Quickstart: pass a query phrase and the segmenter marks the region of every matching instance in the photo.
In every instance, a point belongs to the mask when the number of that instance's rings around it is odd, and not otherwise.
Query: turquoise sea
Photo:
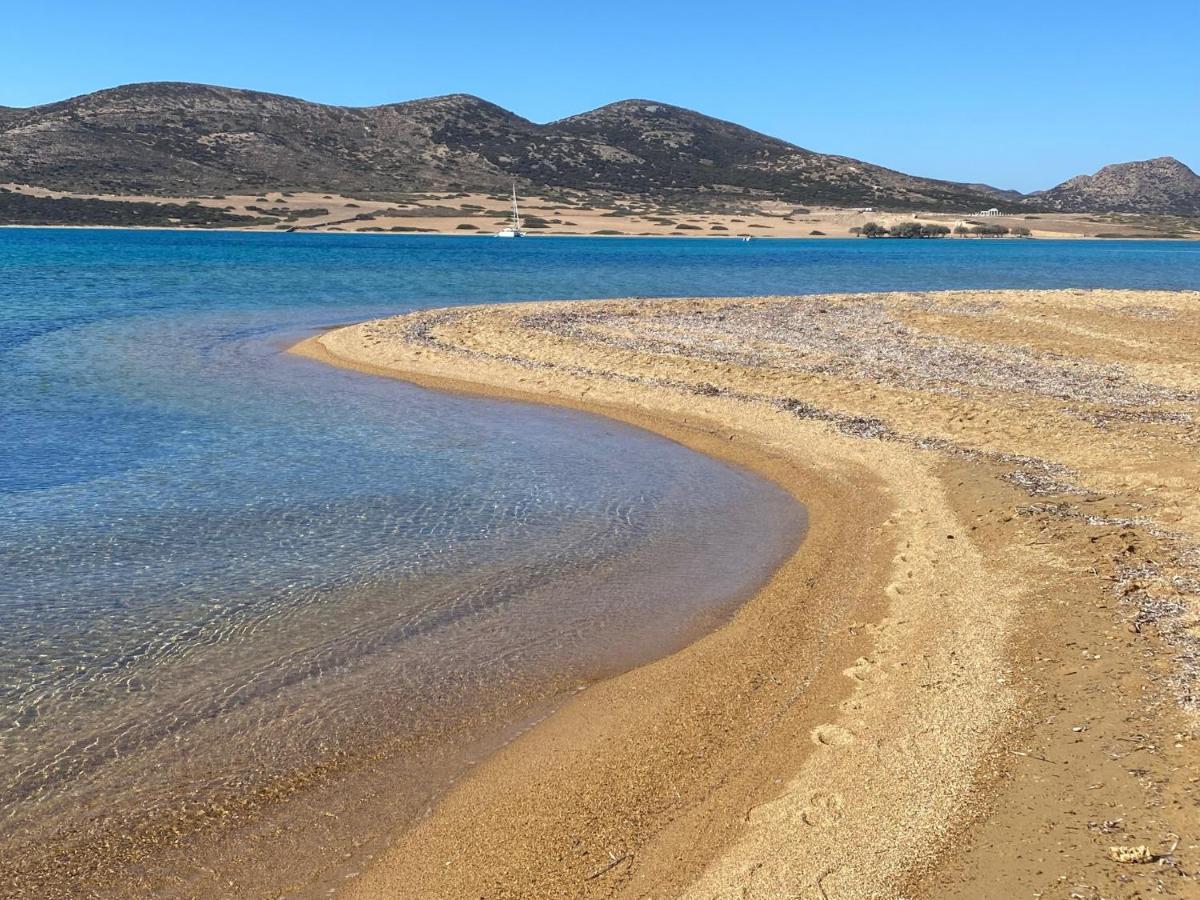
[[[575,412],[441,394],[285,355],[283,348],[325,326],[432,306],[527,299],[1027,287],[1200,288],[1200,242],[904,241],[541,238],[501,242],[481,238],[0,228],[0,884],[33,886],[54,870],[64,891],[102,877],[92,850],[105,846],[150,885],[167,868],[197,891],[199,847],[220,865],[222,835],[286,824],[290,838],[254,844],[260,857],[342,852],[338,834],[314,830],[311,797],[331,785],[389,784],[388,802],[374,807],[343,799],[346,817],[372,823],[355,834],[381,839],[417,812],[487,746],[587,681],[669,651],[729,610],[791,550],[803,529],[803,508],[770,484],[641,431]],[[333,875],[316,865],[299,879],[314,886]]]

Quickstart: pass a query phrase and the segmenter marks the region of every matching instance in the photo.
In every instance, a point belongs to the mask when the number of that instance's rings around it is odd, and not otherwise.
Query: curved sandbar
[[[755,469],[793,491],[811,511],[806,543],[727,625],[667,658],[597,685],[479,767],[357,882],[353,896],[1003,896],[1085,882],[1099,891],[1128,890],[1130,880],[1188,878],[1197,847],[1168,837],[1196,833],[1195,784],[1180,776],[1197,758],[1184,705],[1195,696],[1187,663],[1200,585],[1200,456],[1193,416],[1200,406],[1200,294],[1105,291],[1020,292],[539,303],[432,311],[335,330],[300,345],[300,353],[433,386],[557,403],[620,418]],[[1113,859],[1110,846],[1144,845],[1173,864],[1136,867]]]

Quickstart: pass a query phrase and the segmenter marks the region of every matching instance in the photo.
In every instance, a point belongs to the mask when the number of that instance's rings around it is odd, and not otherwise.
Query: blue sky
[[[134,81],[183,80],[268,90],[328,103],[368,105],[454,92],[475,93],[536,121],[547,121],[630,96],[688,106],[824,152],[841,153],[915,174],[1029,190],[1045,187],[1111,162],[1171,154],[1200,170],[1200,2],[981,2],[928,0],[916,3],[636,2],[355,2],[94,2],[7,3],[2,10],[6,42],[0,57],[0,105],[27,106]]]

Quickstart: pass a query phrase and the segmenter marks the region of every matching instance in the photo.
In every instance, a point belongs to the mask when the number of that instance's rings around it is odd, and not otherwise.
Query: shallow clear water
[[[572,412],[438,394],[284,355],[281,348],[319,327],[427,306],[509,299],[1029,286],[1200,288],[1200,245],[1165,242],[909,242],[539,238],[515,243],[462,238],[3,229],[0,236],[0,841],[9,860],[69,829],[76,844],[125,825],[199,815],[217,798],[257,790],[355,753],[455,729],[462,714],[513,721],[526,703],[676,646],[711,612],[725,608],[784,556],[803,524],[800,508],[771,485],[643,432]]]

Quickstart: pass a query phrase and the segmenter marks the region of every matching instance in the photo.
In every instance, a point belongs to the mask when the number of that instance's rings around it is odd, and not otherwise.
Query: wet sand
[[[1118,896],[1195,890],[1200,860],[1196,741],[1197,612],[1200,608],[1200,434],[1199,294],[1111,291],[1014,291],[508,305],[432,311],[335,330],[301,345],[301,353],[438,387],[548,402],[605,413],[754,469],[792,491],[810,510],[807,541],[729,623],[673,655],[598,684],[488,760],[354,882],[350,896],[529,896],[859,897]]]

